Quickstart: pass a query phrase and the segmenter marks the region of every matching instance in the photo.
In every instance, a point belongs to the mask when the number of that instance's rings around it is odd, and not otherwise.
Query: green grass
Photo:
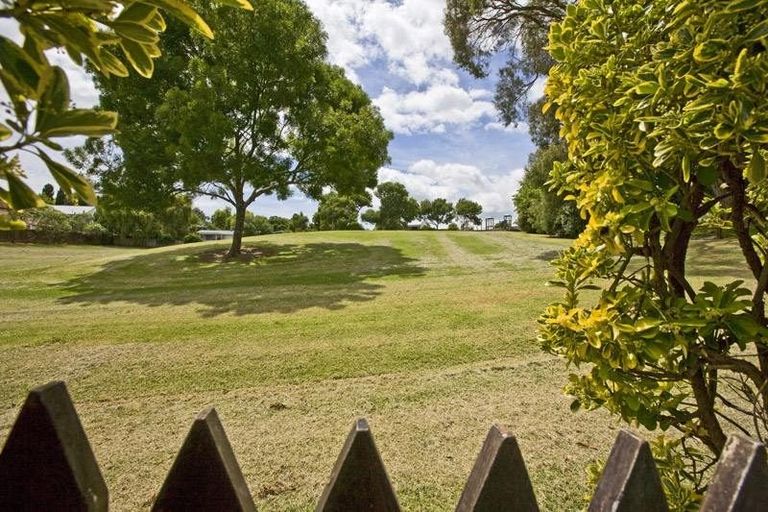
[[[562,363],[540,352],[536,340],[536,316],[559,292],[542,285],[552,275],[548,261],[568,242],[517,233],[352,232],[279,235],[249,239],[246,246],[256,254],[251,261],[220,262],[214,254],[226,247],[219,242],[150,250],[93,247],[0,245],[0,439],[4,439],[29,388],[54,379],[66,380],[109,486],[113,510],[148,509],[196,412],[215,403],[260,510],[311,510],[321,491],[351,423],[357,416],[367,416],[404,510],[452,510],[491,423],[506,423],[519,439],[543,510],[579,509],[584,492],[585,464],[607,454],[618,427],[600,413],[571,414],[560,390],[567,376]],[[732,244],[704,241],[694,246],[699,280],[741,275]]]

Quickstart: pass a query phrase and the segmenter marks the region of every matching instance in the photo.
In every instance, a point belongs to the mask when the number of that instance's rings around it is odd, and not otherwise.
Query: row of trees
[[[557,285],[564,288],[564,298],[545,309],[540,330],[543,349],[586,371],[572,373],[566,391],[575,397],[572,408],[605,409],[625,421],[668,433],[653,445],[672,510],[694,510],[704,488],[707,469],[723,449],[728,429],[765,441],[768,436],[768,320],[765,307],[768,284],[768,184],[765,160],[768,154],[768,28],[765,6],[759,2],[603,1],[532,0],[528,2],[448,0],[446,23],[458,63],[482,76],[494,51],[508,53],[495,98],[505,121],[515,122],[527,114],[532,136],[540,149],[529,164],[530,184],[515,198],[530,229],[547,230],[557,223],[530,211],[541,201],[530,192],[544,184],[572,202],[588,223],[576,242],[557,262]],[[749,280],[707,282],[697,288],[686,265],[694,230],[713,221],[732,230]],[[547,75],[546,99],[531,106],[526,94],[537,77]]]
[[[465,198],[459,199],[455,205],[442,198],[418,201],[411,197],[405,186],[396,182],[386,182],[381,184],[375,189],[374,194],[379,200],[380,206],[379,210],[369,209],[364,212],[361,217],[363,221],[375,225],[376,229],[389,230],[405,229],[411,222],[418,219],[426,226],[431,226],[435,229],[439,229],[441,225],[454,225],[453,220],[458,220],[461,224],[462,229],[470,229],[481,222],[482,205]]]

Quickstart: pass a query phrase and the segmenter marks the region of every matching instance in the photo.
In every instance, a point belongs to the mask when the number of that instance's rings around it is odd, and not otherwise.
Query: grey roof
[[[49,207],[64,214],[69,215],[91,213],[95,211],[95,207],[91,206],[83,206],[61,205],[49,205]]]
[[[230,230],[198,230],[197,233],[201,235],[234,235],[234,231]]]

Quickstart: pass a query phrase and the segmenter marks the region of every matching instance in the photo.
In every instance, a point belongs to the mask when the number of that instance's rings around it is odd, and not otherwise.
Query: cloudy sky
[[[487,215],[499,217],[512,212],[511,195],[516,191],[528,154],[534,150],[525,126],[505,128],[500,124],[492,101],[495,81],[495,74],[484,80],[474,79],[453,64],[450,44],[443,32],[444,0],[305,0],[327,31],[330,60],[345,68],[349,77],[361,85],[380,109],[388,127],[396,135],[390,146],[391,164],[380,170],[379,181],[397,181],[403,183],[416,199],[443,197],[453,201],[465,196],[482,204]],[[309,215],[317,209],[315,203],[298,194],[283,202],[267,197],[261,198],[250,208],[257,214],[287,216],[300,210]],[[87,76],[62,57],[61,62],[69,72],[74,101],[81,107],[96,103],[97,94]],[[24,160],[33,184],[39,189],[49,179],[36,162]],[[221,205],[206,199],[198,199],[197,204],[209,213]],[[7,22],[0,25],[0,33],[8,35],[16,31]],[[536,84],[534,94],[540,95],[544,84]]]

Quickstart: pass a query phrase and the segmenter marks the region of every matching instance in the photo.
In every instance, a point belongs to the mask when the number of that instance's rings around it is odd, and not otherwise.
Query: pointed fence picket
[[[64,382],[54,382],[30,391],[0,454],[0,510],[104,511],[108,509],[108,490]],[[256,510],[252,497],[215,409],[203,410],[195,420],[155,500],[152,510],[156,512],[198,511],[251,512]],[[539,508],[517,440],[501,426],[493,426],[488,433],[456,508],[456,512],[537,512]],[[401,509],[366,419],[359,419],[353,425],[316,508],[317,512],[363,511],[394,512]],[[628,431],[621,431],[612,449],[588,510],[592,512],[663,512],[668,510],[658,473],[647,442]],[[765,445],[734,435],[727,442],[702,505],[701,512],[746,512],[768,510],[768,468]]]

